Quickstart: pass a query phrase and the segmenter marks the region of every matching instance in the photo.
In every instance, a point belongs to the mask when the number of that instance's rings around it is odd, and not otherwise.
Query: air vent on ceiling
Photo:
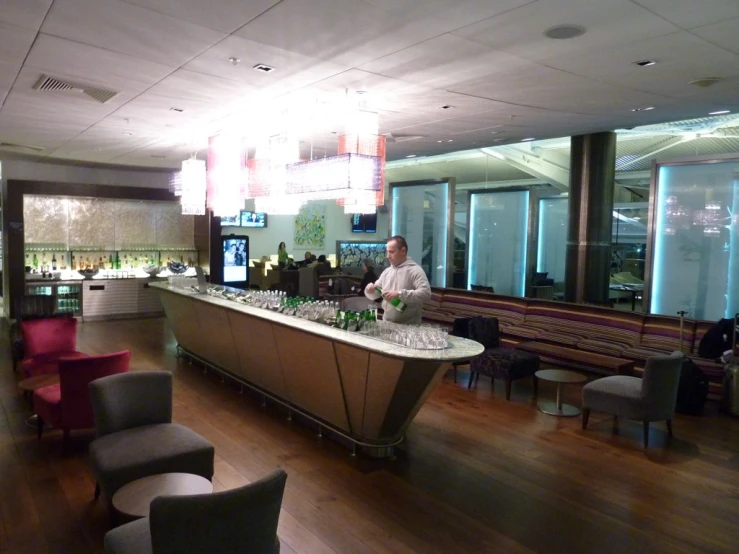
[[[0,142],[0,149],[8,150],[23,151],[42,152],[46,150],[45,148],[37,146],[27,145],[12,143],[4,142]]]
[[[422,135],[403,134],[393,133],[387,133],[385,134],[387,142],[396,143],[407,142],[409,141],[418,140],[426,138],[426,136]]]
[[[118,92],[77,84],[61,80],[50,76],[42,75],[33,87],[33,89],[45,92],[75,94],[82,94],[100,103],[106,103],[117,95]]]

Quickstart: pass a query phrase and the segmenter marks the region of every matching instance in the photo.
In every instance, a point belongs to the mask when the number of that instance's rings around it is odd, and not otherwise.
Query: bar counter
[[[174,288],[163,282],[150,285],[158,293],[180,349],[217,370],[227,373],[239,381],[332,430],[374,456],[391,455],[393,446],[400,442],[406,429],[434,388],[440,381],[451,362],[471,359],[483,351],[482,344],[468,340],[449,336],[450,347],[442,350],[417,350],[309,321],[182,288]]]

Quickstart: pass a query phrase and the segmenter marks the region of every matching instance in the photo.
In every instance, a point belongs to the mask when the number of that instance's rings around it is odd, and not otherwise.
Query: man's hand
[[[370,283],[366,286],[365,291],[370,294],[374,294],[375,292],[375,285],[374,283]]]
[[[384,300],[390,301],[392,300],[400,297],[400,292],[398,291],[385,291],[382,297],[386,299]]]

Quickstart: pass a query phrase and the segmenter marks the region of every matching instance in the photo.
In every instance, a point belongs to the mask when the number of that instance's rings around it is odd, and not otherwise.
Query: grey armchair
[[[682,352],[676,351],[669,355],[652,357],[647,360],[642,378],[626,376],[611,376],[596,380],[584,386],[582,392],[582,402],[583,410],[582,429],[586,429],[591,410],[605,412],[614,415],[614,427],[619,417],[643,422],[644,447],[648,447],[649,429],[650,422],[666,420],[668,434],[672,438],[672,420],[675,410],[678,386],[684,357]]]
[[[260,480],[239,488],[213,494],[180,496],[161,496],[154,499],[151,504],[149,517],[126,524],[110,531],[105,536],[105,553],[110,554],[212,554],[277,554],[280,549],[277,527],[287,474],[280,468]]]
[[[178,472],[195,474],[211,480],[214,472],[214,446],[191,429],[172,422],[172,374],[166,371],[148,371],[119,374],[92,381],[89,386],[95,422],[96,438],[90,443],[89,456],[92,472],[97,484],[95,494],[96,499],[102,490],[110,504],[114,493],[122,486],[134,480],[159,473]]]

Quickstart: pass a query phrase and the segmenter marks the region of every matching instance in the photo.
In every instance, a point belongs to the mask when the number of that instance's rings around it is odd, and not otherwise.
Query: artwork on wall
[[[321,203],[303,205],[295,219],[294,249],[322,249],[325,247],[326,229],[326,205]]]
[[[377,269],[387,265],[386,254],[386,242],[342,241],[337,241],[337,257],[339,261],[339,265],[342,269],[357,268],[361,268],[363,262],[367,259],[372,260],[373,264]]]

